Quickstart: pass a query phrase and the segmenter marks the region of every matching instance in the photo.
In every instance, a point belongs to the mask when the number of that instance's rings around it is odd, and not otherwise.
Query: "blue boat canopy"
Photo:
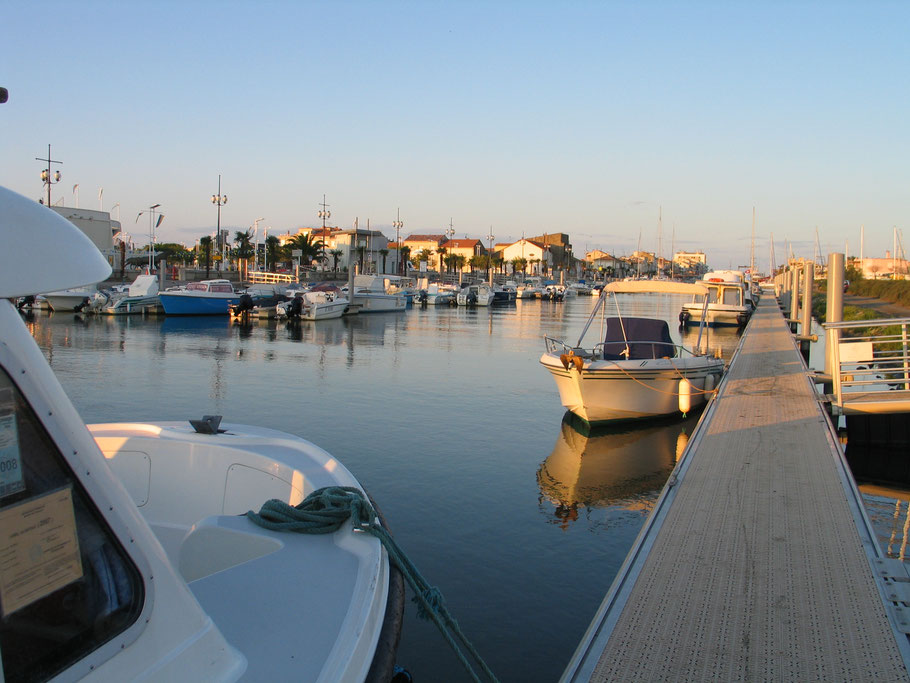
[[[606,323],[603,356],[605,360],[648,359],[674,357],[676,350],[666,321],[658,319],[631,317],[608,317]]]

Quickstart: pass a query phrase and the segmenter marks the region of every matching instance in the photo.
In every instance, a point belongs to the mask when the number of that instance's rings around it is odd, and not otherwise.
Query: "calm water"
[[[397,539],[430,582],[440,587],[460,625],[502,681],[553,681],[561,674],[659,493],[698,417],[598,431],[586,437],[565,423],[553,381],[538,363],[545,335],[576,340],[593,305],[593,298],[583,297],[564,303],[521,301],[507,308],[474,309],[435,307],[288,326],[271,322],[243,326],[218,318],[79,317],[72,314],[36,315],[27,324],[86,422],[185,419],[220,413],[226,421],[262,425],[302,435],[341,459],[379,503]],[[417,618],[409,602],[398,660],[420,681],[457,681],[466,678],[434,626]],[[638,313],[665,313],[674,332],[680,300],[649,301]],[[729,358],[739,339],[734,330],[711,332],[710,347],[721,346]]]

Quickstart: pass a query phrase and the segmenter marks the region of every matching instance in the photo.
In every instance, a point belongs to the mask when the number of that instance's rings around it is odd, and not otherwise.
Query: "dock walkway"
[[[881,558],[837,442],[785,322],[772,296],[762,298],[715,401],[709,406],[680,463],[565,674],[566,681],[786,681],[907,680],[908,639],[897,631],[895,614],[884,605],[884,583],[872,571],[877,562],[896,562]]]

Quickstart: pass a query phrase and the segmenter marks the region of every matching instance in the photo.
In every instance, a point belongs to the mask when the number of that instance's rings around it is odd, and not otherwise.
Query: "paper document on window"
[[[15,413],[3,411],[0,405],[0,499],[25,489]]]
[[[4,617],[83,577],[71,489],[67,488],[49,493],[28,501],[0,510],[0,604]]]

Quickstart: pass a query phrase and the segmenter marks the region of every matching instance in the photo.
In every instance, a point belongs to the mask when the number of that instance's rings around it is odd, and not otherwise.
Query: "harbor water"
[[[427,579],[441,590],[453,615],[502,681],[554,681],[561,674],[659,494],[699,416],[589,430],[565,418],[552,379],[539,363],[544,335],[576,342],[596,299],[581,297],[564,302],[520,301],[511,306],[475,309],[436,307],[315,322],[238,324],[225,318],[100,317],[65,314],[30,313],[26,322],[81,416],[88,422],[182,420],[218,413],[226,422],[254,424],[295,433],[319,445],[344,463],[378,502],[397,540]],[[468,680],[433,625],[416,617],[416,607],[408,602],[398,660],[419,682]],[[643,307],[622,309],[624,314],[664,315],[675,338],[679,298],[647,299]],[[705,343],[730,358],[740,338],[734,329],[712,330]],[[683,333],[687,347],[696,343],[697,329]],[[601,332],[595,320],[587,339],[592,345]],[[300,567],[300,581],[307,581],[307,567]]]

